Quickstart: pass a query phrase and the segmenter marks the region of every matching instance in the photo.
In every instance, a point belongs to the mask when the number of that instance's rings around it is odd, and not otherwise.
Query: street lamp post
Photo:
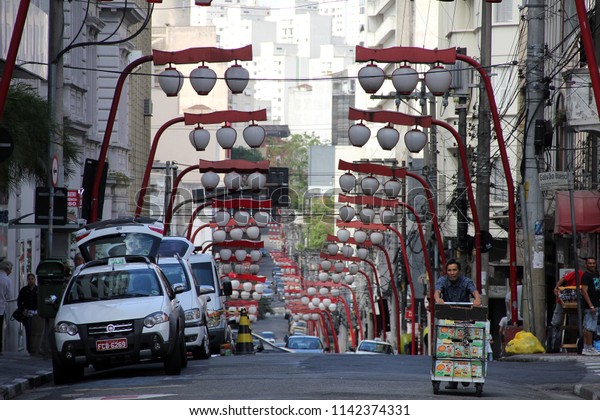
[[[406,63],[404,62],[431,64],[437,65],[427,73],[433,75],[433,71],[444,78],[446,83],[446,88],[450,85],[451,77],[448,72],[444,73],[439,64],[455,64],[457,60],[467,63],[479,73],[484,84],[490,107],[503,168],[507,186],[509,222],[508,230],[509,248],[511,302],[513,323],[517,324],[518,314],[517,298],[516,213],[514,198],[514,184],[497,106],[489,75],[479,62],[467,56],[457,53],[455,48],[440,50],[432,50],[416,47],[395,47],[380,49],[372,49],[356,46],[356,62],[363,62]],[[444,94],[430,87],[434,95]],[[426,84],[428,82],[426,74]]]
[[[190,64],[202,62],[213,62],[248,61],[252,59],[252,45],[230,50],[211,47],[201,47],[172,52],[153,50],[153,54],[140,57],[126,66],[119,76],[108,117],[100,152],[91,195],[90,223],[97,221],[100,210],[98,198],[102,174],[115,121],[118,106],[126,78],[134,69],[143,64],[152,61],[155,65],[176,64]],[[159,81],[163,80],[170,84],[177,84],[175,95],[181,87],[181,81],[182,75],[173,68],[165,70],[170,74],[161,75]],[[209,78],[202,78],[199,82],[208,82]]]

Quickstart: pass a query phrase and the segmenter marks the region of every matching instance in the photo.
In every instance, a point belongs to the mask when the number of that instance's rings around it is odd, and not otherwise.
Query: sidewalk
[[[26,390],[34,388],[52,382],[52,363],[50,358],[45,359],[40,356],[30,356],[25,352],[4,352],[3,356],[0,356],[0,399],[11,399],[21,394]],[[574,354],[555,353],[550,354],[515,355],[500,360],[504,362],[545,362],[576,361],[582,363],[593,361],[600,363],[600,356],[596,357],[582,356]],[[574,385],[573,394],[587,400],[600,400],[600,375],[588,374],[581,383]]]

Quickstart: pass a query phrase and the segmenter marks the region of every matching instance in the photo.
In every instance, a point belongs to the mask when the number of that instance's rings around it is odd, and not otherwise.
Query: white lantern
[[[249,173],[247,180],[248,185],[252,191],[257,192],[258,192],[265,188],[266,184],[266,175],[263,174],[259,172],[254,172],[250,174]]]
[[[315,287],[311,287],[307,288],[307,294],[310,296],[314,296],[316,294],[317,290]]]
[[[344,278],[344,282],[347,284],[352,284],[354,281],[354,275],[350,274],[346,274]]]
[[[354,208],[347,204],[347,205],[340,207],[339,212],[339,216],[341,220],[345,222],[351,222],[355,215],[355,211]]]
[[[233,290],[230,296],[233,299],[238,299],[240,295],[239,291],[235,290]]]
[[[337,244],[333,243],[329,243],[327,246],[327,250],[330,255],[335,255],[337,254],[339,250],[339,246]]]
[[[238,94],[243,92],[247,85],[249,80],[249,73],[247,69],[238,64],[234,64],[226,70],[225,75],[225,80],[227,85],[233,94]]]
[[[326,298],[322,300],[322,302],[327,308],[332,302],[330,298]]]
[[[340,261],[336,261],[334,265],[334,269],[336,273],[340,273],[344,270],[345,266],[344,262]]]
[[[225,210],[220,210],[216,212],[215,211],[214,220],[215,218],[215,223],[220,227],[225,227],[228,223],[231,217],[229,213]]]
[[[262,256],[262,255],[261,251],[257,249],[254,249],[250,251],[250,255],[251,259],[252,262],[256,262],[260,260]]]
[[[329,271],[331,268],[332,264],[330,260],[325,260],[321,261],[321,268],[325,271]]]
[[[368,176],[361,179],[361,186],[362,192],[366,195],[372,196],[376,193],[378,189],[380,184],[376,177],[370,176]]]
[[[242,291],[240,294],[241,298],[244,300],[246,300],[250,298],[251,294],[249,291]]]
[[[238,289],[240,285],[240,281],[236,279],[234,279],[230,281],[232,288],[232,289],[236,290]]]
[[[216,173],[212,171],[209,171],[204,173],[201,177],[201,182],[206,191],[210,191],[214,190],[218,185],[220,181],[220,177]]]
[[[381,223],[385,225],[389,225],[395,222],[396,216],[395,212],[389,208],[386,208],[380,212],[380,215]]]
[[[310,319],[314,321],[320,320],[318,319],[320,318],[319,315],[317,313],[313,313],[311,314],[310,315]]]
[[[301,303],[305,305],[307,305],[310,301],[310,299],[306,296],[302,296],[301,299]]]
[[[352,246],[348,245],[343,245],[345,246],[342,246],[341,252],[344,257],[349,258],[353,255],[354,251],[354,249]]]
[[[408,95],[412,94],[416,87],[418,83],[419,79],[418,72],[414,69],[409,66],[401,66],[394,70],[391,77],[392,83],[398,94],[403,95]]]
[[[362,123],[358,123],[360,124],[355,124],[350,127],[348,131],[348,137],[351,144],[356,147],[361,147],[367,143],[370,138],[371,132],[369,128]]]
[[[216,135],[217,141],[220,146],[224,149],[231,149],[235,143],[237,138],[237,134],[236,130],[229,126],[223,126],[217,130]]]
[[[244,270],[244,266],[241,264],[236,264],[234,268],[235,273],[238,274],[242,274]]]
[[[238,241],[242,239],[243,235],[243,231],[241,228],[237,227],[233,228],[232,228],[229,233],[232,240]]]
[[[342,277],[342,275],[338,273],[336,273],[332,275],[332,281],[335,283],[339,283],[341,281]]]
[[[329,306],[328,304],[328,309],[332,312],[336,311],[337,309],[337,304],[333,303],[332,302]]]
[[[249,306],[248,311],[249,314],[256,314],[258,311],[257,307],[253,305],[251,306]]]
[[[329,289],[325,287],[321,287],[319,290],[319,294],[325,296],[323,295],[327,295],[329,293]]]
[[[393,178],[386,181],[383,186],[383,191],[388,198],[393,198],[397,197],[401,190],[401,183],[395,178]]]
[[[399,132],[389,124],[388,125],[378,130],[377,137],[379,143],[383,150],[391,150],[395,147],[399,140]]]
[[[373,245],[378,245],[382,243],[384,238],[384,237],[383,233],[376,231],[370,233],[370,240]]]
[[[229,191],[236,191],[240,189],[242,184],[242,176],[238,173],[234,171],[225,174],[224,179],[224,183],[226,187]]]
[[[417,129],[412,129],[405,134],[404,138],[405,144],[408,150],[412,153],[418,153],[423,149],[427,142],[427,137],[425,133]]]
[[[445,94],[449,89],[451,84],[452,79],[452,75],[448,70],[441,66],[435,66],[425,73],[425,83],[430,92],[435,96],[441,96]]]
[[[270,217],[269,213],[268,213],[264,211],[258,211],[254,213],[254,219],[257,226],[262,227],[266,226],[268,224]]]
[[[255,226],[251,226],[246,229],[246,234],[250,240],[256,240],[258,239],[260,235],[260,231],[259,227]]]
[[[239,210],[235,212],[234,217],[235,220],[239,226],[245,226],[249,223],[251,216],[249,212],[245,210]]]
[[[257,283],[254,288],[256,292],[261,293],[263,293],[265,288],[265,285],[261,283]]]
[[[364,243],[367,238],[368,234],[364,231],[359,229],[360,230],[355,230],[354,234],[354,238],[356,243],[360,244]]]
[[[350,263],[348,267],[348,272],[353,275],[358,273],[359,269],[359,268],[358,264],[354,263]]]
[[[311,302],[309,302],[308,305],[307,305],[310,310],[314,310],[316,308],[314,304]]]
[[[330,292],[333,297],[338,297],[341,293],[340,289],[336,288],[332,288]]]
[[[177,96],[183,85],[184,77],[182,73],[173,67],[169,66],[159,74],[158,79],[159,85],[167,97],[173,97]]]
[[[243,249],[239,249],[235,251],[235,257],[238,262],[244,261],[245,260],[247,255],[247,251]]]
[[[222,264],[221,267],[221,273],[225,275],[227,275],[232,272],[233,268],[232,269],[232,265],[227,263],[228,264]]]
[[[219,250],[220,259],[223,261],[229,261],[231,257],[232,253],[231,249],[223,248]]]
[[[337,231],[336,235],[339,241],[344,243],[348,241],[350,237],[350,233],[346,228],[342,228]]]
[[[250,274],[254,274],[254,275],[258,274],[260,270],[260,266],[257,264],[250,264],[249,266],[249,270]]]
[[[320,272],[318,275],[318,280],[322,282],[324,282],[328,280],[329,278],[329,276],[327,272]]]
[[[205,150],[209,143],[210,135],[209,131],[201,127],[196,127],[194,130],[190,131],[189,136],[190,141],[196,151],[201,151]]]
[[[243,131],[243,137],[249,147],[254,148],[260,147],[263,143],[266,136],[265,129],[261,126],[254,124],[247,126]]]
[[[251,282],[244,282],[242,286],[244,291],[251,291],[253,288],[253,283]]]
[[[359,215],[361,221],[365,224],[369,224],[373,223],[376,214],[373,208],[369,207],[363,207],[360,212]]]
[[[315,306],[318,306],[321,302],[320,298],[316,297],[314,297],[311,299],[311,303]]]
[[[320,304],[319,302],[318,308],[321,310],[325,310],[326,308],[326,307],[322,301]]]
[[[361,260],[365,260],[368,256],[368,249],[366,248],[361,248],[357,249],[357,255]]]
[[[356,184],[356,177],[352,174],[348,172],[340,176],[339,181],[340,188],[341,188],[343,192],[347,193],[351,191],[355,188]]]
[[[208,95],[215,85],[216,84],[217,76],[213,70],[206,66],[202,65],[195,69],[190,73],[190,82],[193,88],[197,94],[202,95]]]
[[[226,240],[226,236],[227,236],[226,232],[224,230],[216,229],[218,230],[213,231],[212,235],[213,237],[213,241],[216,243],[220,243]]]
[[[376,93],[380,89],[384,82],[385,77],[385,73],[383,69],[379,68],[376,64],[369,64],[359,70],[358,75],[359,82],[364,91],[371,94]]]

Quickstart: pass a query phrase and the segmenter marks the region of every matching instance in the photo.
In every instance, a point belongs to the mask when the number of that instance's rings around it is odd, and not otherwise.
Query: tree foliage
[[[240,146],[236,146],[231,149],[231,159],[241,159],[254,162],[257,162],[265,160],[265,157],[256,149],[252,149],[245,147]]]
[[[311,201],[310,208],[305,210],[305,219],[307,226],[306,231],[303,233],[308,240],[306,241],[308,249],[320,249],[324,246],[328,234],[334,234],[334,228],[335,218],[333,214],[333,202],[331,197],[320,197]]]
[[[22,182],[30,182],[36,185],[48,185],[50,160],[49,149],[52,132],[58,128],[51,119],[47,100],[39,96],[35,88],[22,83],[16,83],[10,87],[5,106],[4,116],[0,123],[9,133],[14,144],[14,149],[10,158],[0,164],[0,189],[12,194],[16,192]],[[66,179],[73,173],[74,164],[79,163],[80,146],[62,132],[61,136],[63,149],[63,161]],[[68,126],[67,120],[64,126]]]

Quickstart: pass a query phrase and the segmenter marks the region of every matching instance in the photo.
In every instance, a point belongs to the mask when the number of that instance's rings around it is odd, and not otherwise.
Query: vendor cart
[[[475,307],[468,303],[447,302],[446,304],[436,304],[432,341],[432,364],[431,377],[434,394],[438,395],[442,381],[448,383],[455,382],[468,387],[472,382],[477,397],[481,397],[487,369],[487,350],[490,331],[490,324],[487,318],[487,307]]]

